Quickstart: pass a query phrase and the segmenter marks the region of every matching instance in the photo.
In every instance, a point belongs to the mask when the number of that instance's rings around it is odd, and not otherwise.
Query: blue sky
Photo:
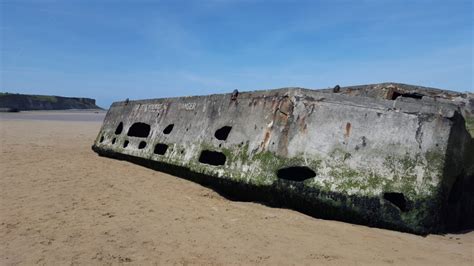
[[[1,33],[0,90],[10,92],[78,96],[95,98],[102,107],[108,107],[112,102],[126,98],[139,99],[229,92],[235,89],[242,91],[293,86],[320,88],[391,81],[463,91],[473,91],[473,1],[453,0],[447,1],[427,0],[397,1],[381,0],[351,1],[337,0],[307,1],[242,1],[234,0],[170,1],[10,1],[2,0],[0,4],[1,12]]]

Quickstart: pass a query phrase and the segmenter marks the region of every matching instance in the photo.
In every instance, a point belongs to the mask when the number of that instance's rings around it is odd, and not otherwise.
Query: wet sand
[[[97,114],[91,113],[73,121],[52,118],[68,116],[58,112],[43,119],[0,115],[0,265],[33,264],[61,265],[68,264],[217,264],[317,264],[343,265],[352,264],[455,265],[474,265],[474,232],[458,234],[420,236],[340,222],[316,219],[291,210],[266,207],[261,204],[229,201],[213,191],[192,182],[126,162],[99,157],[90,148],[101,126]]]
[[[10,112],[0,112],[0,120],[35,120],[58,121],[70,121],[97,122],[103,122],[106,112],[107,111],[101,110],[71,110],[69,111],[32,111]]]

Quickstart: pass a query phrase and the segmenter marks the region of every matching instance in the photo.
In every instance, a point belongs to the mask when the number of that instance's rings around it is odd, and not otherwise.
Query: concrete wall
[[[325,218],[331,218],[419,233],[443,230],[447,226],[446,218],[450,208],[447,203],[450,192],[457,179],[464,179],[461,185],[472,180],[472,140],[466,130],[456,105],[400,97],[395,100],[353,96],[323,91],[317,91],[298,88],[230,94],[121,102],[114,103],[109,110],[93,148],[99,154],[137,162],[160,170],[183,169],[189,174],[195,173],[206,178],[206,183],[223,185],[236,196],[246,197],[251,193],[257,201],[260,196],[270,200],[280,199],[283,204]],[[458,199],[451,202],[457,206],[461,204]],[[466,208],[462,207],[458,212],[465,212]]]
[[[406,97],[418,98],[423,101],[439,102],[444,103],[449,103],[457,105],[465,119],[469,123],[474,123],[474,98],[474,94],[466,92],[458,92],[440,89],[396,83],[379,83],[381,84],[360,85],[340,88],[337,93],[354,96],[359,96],[383,99],[394,99],[401,96]],[[323,90],[321,91],[331,92],[335,90],[332,88]],[[474,131],[470,133],[473,135]]]

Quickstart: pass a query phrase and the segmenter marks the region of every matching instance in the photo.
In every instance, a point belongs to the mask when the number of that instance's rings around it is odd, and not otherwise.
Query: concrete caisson
[[[111,106],[92,148],[101,155],[130,161],[192,180],[213,188],[232,198],[254,200],[296,209],[317,217],[334,219],[416,233],[440,232],[472,226],[474,214],[474,177],[474,146],[459,105],[444,101],[430,100],[431,95],[400,95],[390,98],[346,94],[347,88],[332,90],[311,90],[299,88],[285,88],[273,90],[147,100],[116,102]]]

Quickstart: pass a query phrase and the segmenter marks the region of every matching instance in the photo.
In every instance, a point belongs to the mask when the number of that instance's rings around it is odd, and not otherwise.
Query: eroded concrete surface
[[[127,160],[189,179],[214,188],[231,198],[255,200],[296,209],[318,217],[334,219],[418,233],[439,232],[464,228],[472,226],[474,214],[473,186],[474,160],[474,143],[466,128],[464,116],[472,115],[472,95],[462,95],[449,98],[446,91],[423,88],[427,93],[422,94],[419,87],[385,83],[357,89],[350,87],[327,90],[311,90],[299,88],[287,88],[274,90],[136,101],[116,102],[110,108],[92,149],[101,155]]]

